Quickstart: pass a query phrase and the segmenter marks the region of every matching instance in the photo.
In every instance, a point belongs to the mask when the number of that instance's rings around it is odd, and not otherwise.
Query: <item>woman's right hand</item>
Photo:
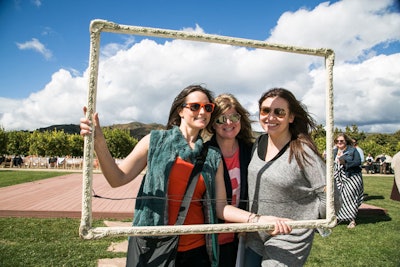
[[[98,114],[97,112],[93,114],[92,122],[88,118],[84,117],[80,119],[80,135],[83,136],[88,135],[92,133],[93,129],[92,127],[96,127],[96,131],[97,130],[100,128],[99,117],[98,119]],[[84,115],[86,115],[87,109],[87,108],[85,105],[83,108]],[[95,123],[92,123],[93,122]]]

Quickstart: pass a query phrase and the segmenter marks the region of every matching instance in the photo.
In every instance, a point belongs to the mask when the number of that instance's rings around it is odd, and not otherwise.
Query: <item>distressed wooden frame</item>
[[[100,45],[100,36],[102,32],[107,32],[176,39],[214,43],[277,51],[323,57],[325,58],[326,78],[326,155],[332,155],[333,151],[333,79],[334,51],[326,48],[315,49],[268,43],[263,41],[189,32],[164,29],[122,25],[103,20],[93,20],[90,24],[90,49],[89,68],[90,74],[88,82],[89,86],[86,117],[91,118],[95,111],[98,76]],[[78,234],[84,239],[94,239],[109,236],[164,235],[169,235],[197,233],[247,232],[273,229],[274,224],[240,223],[208,224],[196,225],[174,226],[128,227],[92,227],[92,187],[94,140],[94,133],[84,137],[84,155],[81,222]],[[327,214],[326,219],[293,221],[289,223],[293,228],[321,228],[325,229],[332,228],[336,225],[336,217],[334,211],[333,182],[333,157],[326,156],[326,169],[327,185],[326,189],[327,199]]]

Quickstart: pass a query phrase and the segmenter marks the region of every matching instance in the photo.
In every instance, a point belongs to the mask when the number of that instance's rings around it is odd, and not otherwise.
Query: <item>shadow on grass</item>
[[[360,209],[357,215],[356,222],[358,224],[371,224],[380,222],[391,221],[392,219],[387,213],[385,210],[381,209]],[[347,224],[350,222],[341,222],[338,224]]]
[[[371,215],[364,214],[360,214],[358,215],[356,220],[357,222],[357,224],[366,224],[382,222],[387,221],[391,221],[392,219],[390,216],[384,213],[380,214],[376,214],[376,215],[369,214]]]
[[[391,217],[387,215],[373,216],[368,216],[362,215],[364,216],[357,216],[356,220],[356,224],[358,225],[362,225],[373,224],[381,222],[387,222],[392,221],[392,219]],[[342,221],[344,222],[339,222],[338,225],[348,225],[349,223],[350,222]]]
[[[391,221],[392,219],[388,214],[386,209],[376,206],[374,206],[370,208],[359,209],[359,211],[357,215],[357,224],[365,224],[381,222],[386,221]],[[364,204],[369,204],[367,202],[371,200],[381,200],[385,199],[385,197],[381,195],[373,195],[371,196],[365,193],[364,198]]]
[[[385,199],[384,196],[380,195],[381,196],[369,196],[368,194],[364,194],[364,201],[374,200],[378,200],[378,199],[380,200]]]

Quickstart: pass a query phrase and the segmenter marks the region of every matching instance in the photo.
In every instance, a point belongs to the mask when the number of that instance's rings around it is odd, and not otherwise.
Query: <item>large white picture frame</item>
[[[90,72],[88,85],[89,85],[86,116],[91,119],[96,109],[96,100],[98,76],[100,47],[100,37],[102,32],[106,32],[165,38],[214,43],[236,46],[270,50],[323,57],[325,61],[326,73],[326,90],[325,94],[326,118],[326,155],[333,155],[333,79],[334,51],[326,48],[315,49],[268,43],[262,41],[199,33],[164,29],[122,25],[103,20],[92,20],[90,26],[90,44],[89,67]],[[198,233],[245,232],[268,230],[273,229],[274,224],[243,223],[205,224],[199,225],[177,226],[126,227],[92,227],[92,186],[94,143],[94,134],[84,137],[84,155],[82,201],[82,211],[79,235],[84,239],[94,239],[108,236],[161,235],[169,235]],[[288,223],[294,228],[333,228],[336,224],[336,218],[334,210],[334,205],[333,157],[326,156],[326,169],[327,185],[326,189],[327,199],[327,219],[294,221]]]

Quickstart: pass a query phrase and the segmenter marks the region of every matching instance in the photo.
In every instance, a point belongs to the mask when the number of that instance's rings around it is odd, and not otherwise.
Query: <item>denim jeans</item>
[[[262,260],[262,256],[261,256],[250,248],[246,248],[245,253],[245,255],[244,266],[249,267],[257,267],[261,266]]]

